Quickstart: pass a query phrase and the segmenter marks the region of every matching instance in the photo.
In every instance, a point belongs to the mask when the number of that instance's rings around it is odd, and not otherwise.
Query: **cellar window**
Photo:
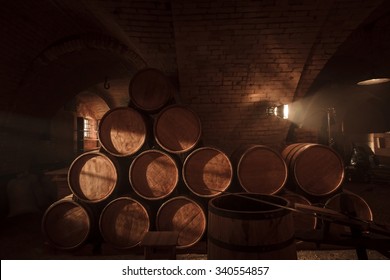
[[[96,133],[96,127],[94,119],[84,118],[83,123],[83,133],[84,138],[94,139],[97,138]]]

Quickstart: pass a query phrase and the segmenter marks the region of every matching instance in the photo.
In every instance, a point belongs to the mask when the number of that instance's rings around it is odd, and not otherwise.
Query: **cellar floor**
[[[4,219],[1,223],[0,236],[0,256],[2,260],[46,260],[53,259],[57,260],[78,259],[144,259],[142,248],[138,248],[126,251],[114,249],[109,246],[104,244],[97,251],[93,246],[88,244],[72,252],[56,250],[48,246],[41,231],[40,224],[43,213],[38,213]],[[361,184],[355,183],[347,183],[342,187],[362,197],[369,205],[373,213],[374,221],[380,224],[390,225],[390,184],[380,183]],[[357,255],[355,250],[342,247],[335,248],[320,246],[320,248],[313,246],[298,246],[298,259],[305,260],[346,260],[357,259]],[[187,259],[196,260],[207,259],[205,240],[192,248],[185,250],[177,251],[177,259]],[[368,258],[373,260],[388,259],[379,252],[368,250]]]

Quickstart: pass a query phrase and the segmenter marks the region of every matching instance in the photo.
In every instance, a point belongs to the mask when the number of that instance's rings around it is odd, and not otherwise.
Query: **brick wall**
[[[340,44],[377,4],[363,1],[358,6],[356,2],[346,1],[200,1],[177,1],[172,2],[181,98],[197,111],[203,123],[204,141],[209,144],[217,145],[230,152],[241,144],[252,143],[261,143],[280,149],[283,145],[289,125],[288,121],[265,116],[264,111],[266,106],[272,104],[288,103],[305,95],[313,80]],[[344,13],[348,13],[346,21]]]

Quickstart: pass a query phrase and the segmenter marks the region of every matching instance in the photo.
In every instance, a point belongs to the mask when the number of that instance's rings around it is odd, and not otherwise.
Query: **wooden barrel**
[[[69,188],[76,197],[82,201],[90,203],[94,203],[101,202],[111,196],[117,188],[119,175],[117,164],[114,159],[102,153],[94,151],[85,153],[77,157],[72,163],[68,171],[68,180]]]
[[[325,208],[334,210],[348,215],[354,217],[367,221],[373,221],[373,214],[369,205],[363,198],[356,194],[349,192],[342,192],[333,196],[327,200],[324,206]],[[348,226],[340,225],[332,223],[329,228],[329,231],[334,234],[343,234],[352,232]]]
[[[135,106],[140,109],[149,112],[153,112],[157,111],[167,104],[174,96],[175,91],[176,91],[174,86],[162,72],[156,69],[151,68],[147,68],[140,71],[135,74],[131,80],[129,87],[129,91],[130,101]]]
[[[193,110],[185,106],[177,105],[171,105],[162,110],[157,117],[154,124],[154,136],[157,144],[167,151],[173,153],[178,154],[190,151],[192,149],[198,144],[201,136],[201,125],[200,120]]]
[[[299,144],[293,144],[288,146],[283,150],[282,155],[284,157],[288,167],[290,176],[295,185],[299,187],[304,192],[310,195],[317,196],[323,196],[331,194],[337,190],[342,184],[344,177],[344,166],[343,161],[339,154],[331,148],[325,145],[308,143],[303,143]]]
[[[285,209],[278,206],[289,206],[289,201],[281,197],[271,195],[267,195],[243,193],[237,193],[218,196],[210,200],[208,210],[208,259],[235,259],[239,260],[252,259],[297,259],[296,246],[294,240],[294,228],[293,217],[290,210]]]
[[[294,229],[300,231],[307,231],[315,229],[317,224],[317,219],[315,216],[309,215],[301,214],[297,212],[293,212],[292,215],[293,215],[294,223]],[[289,192],[284,192],[279,195],[289,201],[290,201],[291,205],[297,203],[305,205],[312,205],[311,203],[308,199],[301,195],[295,193]]]
[[[279,153],[271,148],[264,145],[247,145],[236,149],[231,158],[236,170],[236,175],[240,184],[244,190],[251,193],[266,194],[275,194],[283,188],[287,180],[288,175],[286,163]]]
[[[297,148],[300,148],[301,146],[307,144],[305,143],[294,143],[296,144],[291,144],[284,148],[281,154],[284,159],[289,163],[291,160],[291,158],[294,154]]]
[[[129,197],[118,197],[105,206],[101,214],[99,222],[99,226],[102,237],[106,242],[119,249],[126,249],[134,247],[138,245],[149,230],[150,224],[148,212],[142,204],[136,200]]]
[[[115,156],[120,157],[130,156],[136,153],[146,144],[148,135],[147,134],[147,126],[145,118],[142,114],[134,109],[127,107],[119,107],[121,108],[110,109],[102,118],[99,124],[99,141],[101,145],[106,151]]]
[[[93,216],[88,209],[68,196],[67,197],[53,203],[45,212],[42,219],[42,231],[50,245],[58,249],[69,250],[78,248],[85,244],[90,237],[94,221]]]
[[[143,198],[150,200],[155,200],[164,198],[171,194],[175,189],[179,180],[179,173],[177,165],[174,159],[166,153],[158,150],[147,150],[138,155],[133,161],[129,170],[129,177],[130,183],[134,191]]]
[[[156,226],[158,231],[176,231],[179,233],[178,240],[178,244],[177,248],[187,248],[196,244],[202,237],[206,229],[206,217],[203,208],[198,203],[191,199],[183,196],[179,196],[171,199],[162,204],[157,213],[156,220]]]
[[[191,154],[187,156],[183,165],[182,174],[184,182],[191,192],[199,196],[206,197],[214,197],[227,189],[231,183],[233,174],[232,165],[228,156],[218,149],[210,147],[204,147],[195,150]]]

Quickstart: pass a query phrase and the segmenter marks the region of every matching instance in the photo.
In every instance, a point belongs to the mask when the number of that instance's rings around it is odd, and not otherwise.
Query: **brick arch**
[[[47,116],[51,115],[74,96],[81,91],[96,85],[103,83],[106,76],[111,79],[119,78],[130,77],[138,70],[147,66],[145,60],[136,52],[125,44],[114,38],[108,36],[97,34],[83,34],[75,36],[66,37],[54,43],[45,49],[31,62],[22,79],[17,93],[17,97],[13,99],[12,111],[33,115],[37,114]],[[108,100],[114,99],[108,95]],[[30,106],[25,104],[30,102]]]
[[[81,34],[83,35],[72,36],[64,38],[52,44],[46,48],[34,59],[30,65],[29,70],[30,71],[36,67],[45,66],[53,62],[63,55],[78,51],[91,49],[102,50],[114,53],[123,57],[127,63],[134,66],[137,70],[147,66],[146,62],[140,55],[125,44],[114,38],[99,34]]]
[[[96,92],[88,91],[81,92],[75,97],[76,101],[77,115],[79,117],[85,117],[87,116],[92,117],[97,120],[101,119],[106,112],[110,110],[109,104],[108,104],[103,96]]]

